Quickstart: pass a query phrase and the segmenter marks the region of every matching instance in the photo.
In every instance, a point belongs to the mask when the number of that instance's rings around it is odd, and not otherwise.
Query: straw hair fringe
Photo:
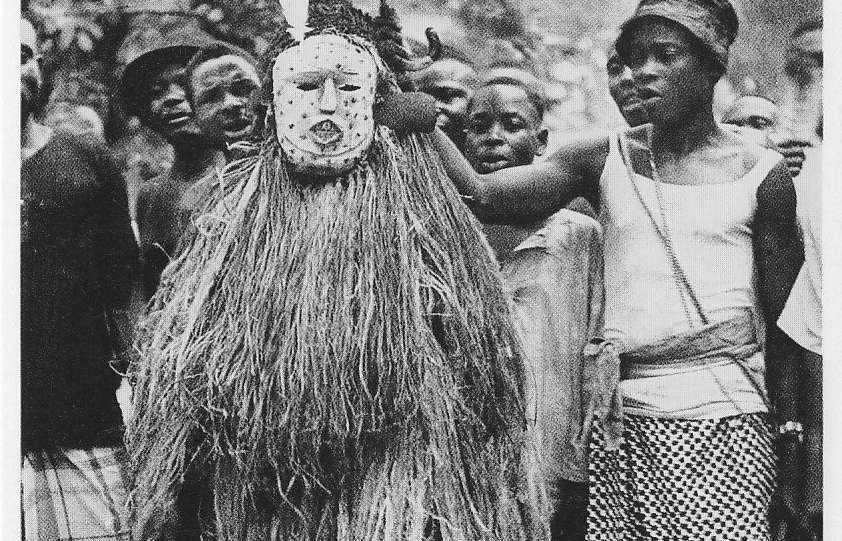
[[[175,504],[186,478],[199,478],[211,495],[200,511],[206,532],[220,539],[423,540],[434,523],[445,541],[541,539],[546,532],[526,487],[525,422],[522,403],[523,362],[493,258],[472,214],[463,206],[424,134],[397,138],[387,129],[379,126],[367,161],[340,180],[290,179],[276,143],[265,143],[257,155],[231,163],[215,180],[206,205],[194,220],[196,232],[186,237],[182,255],[170,263],[139,327],[131,376],[135,382],[134,414],[126,431],[134,478],[132,505],[136,539],[155,538],[178,519]]]

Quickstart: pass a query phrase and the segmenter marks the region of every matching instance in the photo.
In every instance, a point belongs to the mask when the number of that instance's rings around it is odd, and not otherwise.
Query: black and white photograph
[[[822,224],[832,228],[824,252],[838,268],[839,187],[822,173],[837,171],[839,69],[824,85],[824,49],[842,50],[823,22],[840,22],[822,0],[21,0],[4,9],[7,43],[20,47],[19,84],[9,67],[4,121],[2,242],[6,249],[3,280],[3,458],[0,538],[47,541],[814,541],[842,539],[836,457],[842,443],[834,424],[840,363],[824,376],[823,316],[837,322],[823,302],[823,276]],[[827,113],[832,147],[823,153]],[[829,351],[842,351],[830,332]]]

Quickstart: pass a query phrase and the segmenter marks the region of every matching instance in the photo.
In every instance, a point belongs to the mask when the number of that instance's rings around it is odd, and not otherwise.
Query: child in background
[[[469,103],[467,109],[463,152],[468,161],[476,171],[483,174],[516,166],[530,164],[546,150],[548,131],[542,127],[544,104],[539,83],[527,73],[520,70],[508,69],[506,73],[488,80],[476,93]],[[487,237],[499,260],[503,262],[510,252],[531,233],[541,228],[542,220],[517,225],[501,224],[487,224],[483,227]]]
[[[514,226],[486,224],[484,228],[489,242],[500,260],[506,288],[514,302],[518,329],[527,357],[527,416],[532,426],[539,457],[538,477],[548,487],[552,508],[552,540],[584,540],[586,527],[587,477],[585,457],[573,444],[581,418],[581,387],[583,352],[586,341],[595,333],[602,307],[602,275],[601,228],[596,221],[581,213],[564,209],[547,218]],[[538,82],[526,74],[509,74],[491,79],[477,91],[469,105],[464,153],[477,172],[487,173],[533,162],[546,148],[548,131],[542,127],[544,103]]]
[[[437,126],[443,130],[459,149],[464,149],[464,133],[467,105],[480,81],[475,69],[463,61],[453,58],[444,58],[435,62],[431,66],[415,75],[413,79],[418,90],[433,96],[436,100],[437,118]]]

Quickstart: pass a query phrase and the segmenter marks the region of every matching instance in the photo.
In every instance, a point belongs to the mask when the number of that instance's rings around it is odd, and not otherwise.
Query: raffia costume
[[[398,539],[489,540],[543,539],[545,532],[526,487],[521,355],[492,258],[475,221],[449,182],[425,134],[400,135],[381,122],[387,101],[401,96],[395,76],[416,66],[403,55],[395,15],[384,3],[375,19],[339,1],[311,3],[297,22],[298,1],[284,13],[292,28],[280,38],[266,91],[271,95],[264,136],[252,156],[231,164],[215,179],[204,209],[194,217],[197,233],[187,238],[182,255],[167,268],[138,333],[134,411],[127,433],[134,474],[133,515],[137,539],[168,538],[185,518],[181,503],[188,480],[202,537],[222,539]]]

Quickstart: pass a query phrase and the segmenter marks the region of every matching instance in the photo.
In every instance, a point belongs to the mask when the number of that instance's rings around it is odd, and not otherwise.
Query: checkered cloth
[[[588,508],[588,541],[682,540],[703,541],[768,541],[770,537],[767,515],[775,482],[775,462],[770,429],[765,414],[749,414],[719,419],[685,420],[626,415],[622,444],[618,450],[609,451],[604,448],[604,435],[597,422],[590,445],[589,466],[590,489]]]
[[[43,451],[27,452],[22,459],[22,493],[24,541],[129,540],[129,534],[126,509],[128,480],[125,470],[126,453],[123,447],[102,447],[89,449],[70,449],[62,448]]]

